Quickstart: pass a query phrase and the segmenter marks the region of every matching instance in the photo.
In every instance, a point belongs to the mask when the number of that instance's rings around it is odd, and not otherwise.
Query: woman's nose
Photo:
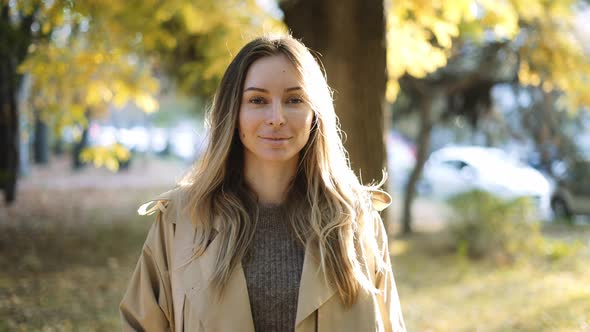
[[[279,127],[284,125],[286,121],[283,105],[281,101],[273,101],[270,111],[270,113],[267,119],[267,124],[268,124],[272,126],[277,126]]]

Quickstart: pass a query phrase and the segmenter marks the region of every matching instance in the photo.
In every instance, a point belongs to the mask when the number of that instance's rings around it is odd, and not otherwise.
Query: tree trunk
[[[63,139],[60,134],[55,137],[55,140],[53,146],[53,154],[57,156],[62,156],[64,152],[64,144]]]
[[[0,6],[0,110],[0,190],[4,191],[4,198],[7,203],[14,202],[16,195],[17,178],[19,167],[19,124],[17,102],[17,93],[22,77],[17,71],[18,65],[25,59],[28,48],[32,41],[31,27],[36,10],[27,16],[21,17],[18,26],[13,23],[10,16],[10,8],[8,2],[3,2]]]
[[[33,148],[34,154],[34,162],[37,164],[46,165],[49,160],[49,131],[48,127],[46,123],[40,119],[39,111],[37,109],[35,117]]]
[[[16,86],[17,84],[16,71],[11,61],[0,61],[0,188],[4,193],[4,198],[7,203],[13,202],[15,198],[18,169],[19,128],[18,123],[18,115],[16,101]]]
[[[405,189],[402,219],[402,233],[406,235],[412,233],[412,215],[411,208],[416,195],[417,184],[421,176],[430,148],[430,139],[432,127],[432,96],[425,94],[420,97],[419,105],[420,119],[420,127],[418,141],[416,162]]]
[[[551,164],[556,157],[556,148],[555,144],[557,133],[560,130],[556,127],[554,116],[555,98],[550,92],[546,92],[541,89],[542,100],[542,104],[537,111],[540,112],[539,123],[540,126],[538,139],[537,143],[541,158],[541,168],[549,174],[553,175]]]
[[[534,166],[543,170],[553,177],[553,171],[551,165],[552,161],[557,157],[557,150],[556,142],[563,140],[563,135],[560,131],[553,111],[555,100],[554,96],[550,93],[545,92],[541,89],[537,90],[529,88],[527,92],[534,96],[532,105],[526,108],[520,105],[518,106],[521,114],[521,120],[523,127],[528,131],[528,135],[534,140],[536,150],[539,154],[539,159],[535,161]],[[515,95],[519,92],[518,87],[513,87]]]
[[[79,141],[74,143],[72,151],[72,166],[74,170],[79,170],[83,168],[86,164],[81,158],[81,153],[88,145],[88,126],[85,126]]]
[[[383,0],[346,1],[332,0],[287,0],[280,3],[285,15],[285,21],[294,37],[301,39],[312,50],[319,52],[327,74],[329,85],[334,89],[335,108],[345,134],[345,147],[349,154],[352,168],[364,183],[381,180],[386,160],[384,140],[385,123],[384,119],[386,76],[385,20]]]

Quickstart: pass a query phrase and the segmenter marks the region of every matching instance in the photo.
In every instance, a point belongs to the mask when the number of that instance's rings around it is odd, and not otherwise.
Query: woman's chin
[[[265,151],[261,151],[258,153],[250,153],[250,155],[246,158],[256,160],[263,163],[286,163],[296,161],[298,157],[298,153],[294,153],[291,151],[287,151],[283,149],[265,149]]]

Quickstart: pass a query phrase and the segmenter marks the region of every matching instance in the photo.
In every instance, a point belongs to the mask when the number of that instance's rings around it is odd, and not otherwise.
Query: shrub
[[[452,208],[454,217],[449,224],[449,231],[454,247],[460,255],[464,255],[474,258],[491,258],[501,262],[512,262],[518,255],[531,253],[543,242],[539,223],[536,219],[532,203],[528,198],[518,198],[510,200],[506,200],[484,191],[475,190],[454,196],[449,201]]]
[[[544,243],[543,249],[545,257],[552,261],[560,260],[560,259],[573,256],[584,246],[580,241],[576,241],[572,243],[567,242],[562,240],[545,240]]]

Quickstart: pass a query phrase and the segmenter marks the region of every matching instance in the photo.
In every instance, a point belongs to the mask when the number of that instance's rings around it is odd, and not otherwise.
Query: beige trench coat
[[[140,257],[120,306],[124,331],[183,331],[254,332],[245,276],[241,264],[237,266],[229,280],[224,296],[220,299],[212,292],[209,282],[213,272],[215,260],[220,248],[219,237],[214,238],[204,253],[197,258],[192,259],[196,230],[188,217],[183,215],[177,207],[182,198],[179,190],[172,190],[142,205],[138,211],[141,215],[157,213],[157,217],[149,232]],[[380,291],[377,295],[362,291],[353,307],[347,308],[343,306],[335,290],[324,282],[324,276],[308,245],[305,253],[296,314],[296,332],[355,331],[406,331],[393,275],[391,269],[387,237],[382,222],[377,222],[376,233],[388,268],[385,274],[368,273]],[[390,203],[390,196],[383,192],[374,192],[373,199],[376,209],[381,210]],[[374,272],[374,265],[367,269]]]

